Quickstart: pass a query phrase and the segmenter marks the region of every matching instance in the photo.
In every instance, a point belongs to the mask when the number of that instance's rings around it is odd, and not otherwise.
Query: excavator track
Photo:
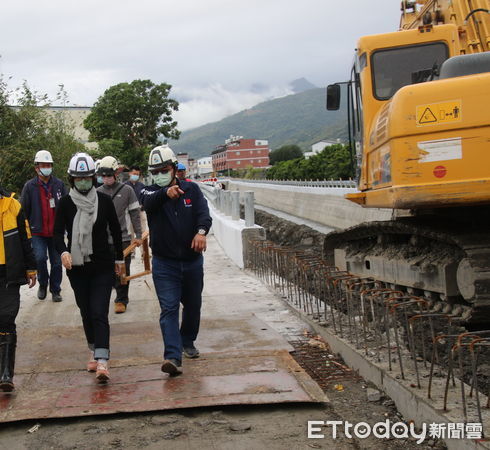
[[[464,224],[464,217],[444,219],[439,216],[410,217],[389,221],[365,223],[345,230],[331,233],[326,236],[324,244],[324,256],[329,264],[338,266],[358,276],[369,276],[377,280],[416,290],[424,296],[434,297],[438,295],[438,299],[453,304],[465,305],[465,319],[467,323],[490,324],[490,234],[484,226],[471,223]],[[446,272],[446,283],[451,286],[451,295],[447,295],[444,289],[429,289],[422,280],[406,284],[386,276],[386,272],[366,269],[372,258],[376,258],[388,266],[395,261],[411,261],[407,264],[412,269],[412,273]],[[339,249],[346,255],[343,263],[339,264]]]

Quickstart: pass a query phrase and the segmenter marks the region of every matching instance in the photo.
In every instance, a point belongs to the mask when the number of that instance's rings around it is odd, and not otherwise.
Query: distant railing
[[[254,197],[254,191],[249,191],[243,192],[241,195],[239,191],[232,191],[224,190],[220,187],[211,186],[203,182],[200,187],[207,199],[212,203],[215,208],[226,216],[230,216],[231,219],[236,221],[240,220],[240,205],[244,204],[244,209],[245,227],[253,227],[255,222]]]
[[[252,179],[230,178],[229,181],[236,181],[250,183],[271,184],[282,185],[286,185],[306,187],[333,188],[351,188],[356,189],[357,187],[355,180],[316,180],[318,181],[310,180],[256,180]]]

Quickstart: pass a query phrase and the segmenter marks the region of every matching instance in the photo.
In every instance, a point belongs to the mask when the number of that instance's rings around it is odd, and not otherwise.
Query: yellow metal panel
[[[414,205],[421,209],[454,206],[466,206],[482,204],[487,204],[490,197],[490,177],[484,180],[472,181],[466,181],[451,183],[438,183],[430,185],[407,186],[391,187],[365,192],[364,204],[356,199],[351,199],[349,194],[348,199],[367,207],[386,208],[413,209]]]
[[[420,105],[416,106],[416,126],[430,126],[462,121],[462,102],[460,98],[459,100],[454,100],[447,102],[443,102]]]

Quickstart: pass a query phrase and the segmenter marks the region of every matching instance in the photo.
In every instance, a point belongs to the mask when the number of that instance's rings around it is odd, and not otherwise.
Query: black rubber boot
[[[13,378],[14,374],[15,358],[16,345],[17,337],[15,333],[0,333],[0,391],[6,392],[10,392],[14,389]]]

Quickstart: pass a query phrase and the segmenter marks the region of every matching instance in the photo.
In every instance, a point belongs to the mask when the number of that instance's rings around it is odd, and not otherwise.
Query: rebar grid
[[[334,333],[347,340],[364,352],[366,357],[387,365],[389,371],[394,370],[393,363],[397,364],[401,379],[406,380],[408,371],[415,376],[415,382],[410,385],[422,390],[422,380],[427,379],[427,398],[434,398],[434,389],[444,390],[437,395],[444,398],[443,409],[448,411],[448,392],[459,388],[464,419],[467,423],[470,415],[468,408],[472,407],[471,415],[483,423],[483,409],[490,410],[490,401],[488,395],[482,402],[477,376],[482,348],[490,347],[490,331],[471,333],[456,333],[463,323],[463,310],[442,307],[440,303],[421,296],[413,295],[371,278],[363,278],[329,265],[321,258],[305,251],[280,246],[270,241],[249,241],[248,265],[258,277],[276,290],[292,305],[325,326],[330,326]],[[443,389],[439,383],[434,383],[434,377],[443,373],[446,379]],[[456,382],[455,366],[458,362],[459,382]],[[470,404],[468,400],[469,396],[476,399]],[[464,360],[469,361],[470,371],[465,364]],[[447,362],[446,370],[440,365]],[[465,377],[469,380],[469,384],[464,382]]]
[[[295,349],[291,354],[294,358],[317,383],[325,391],[335,387],[337,383],[345,382],[348,380],[353,380],[357,381],[362,379],[357,372],[346,366],[344,362],[339,356],[334,354],[326,342],[320,337],[307,332],[305,334],[289,342]],[[336,386],[342,386],[338,389],[344,388],[340,383]]]

